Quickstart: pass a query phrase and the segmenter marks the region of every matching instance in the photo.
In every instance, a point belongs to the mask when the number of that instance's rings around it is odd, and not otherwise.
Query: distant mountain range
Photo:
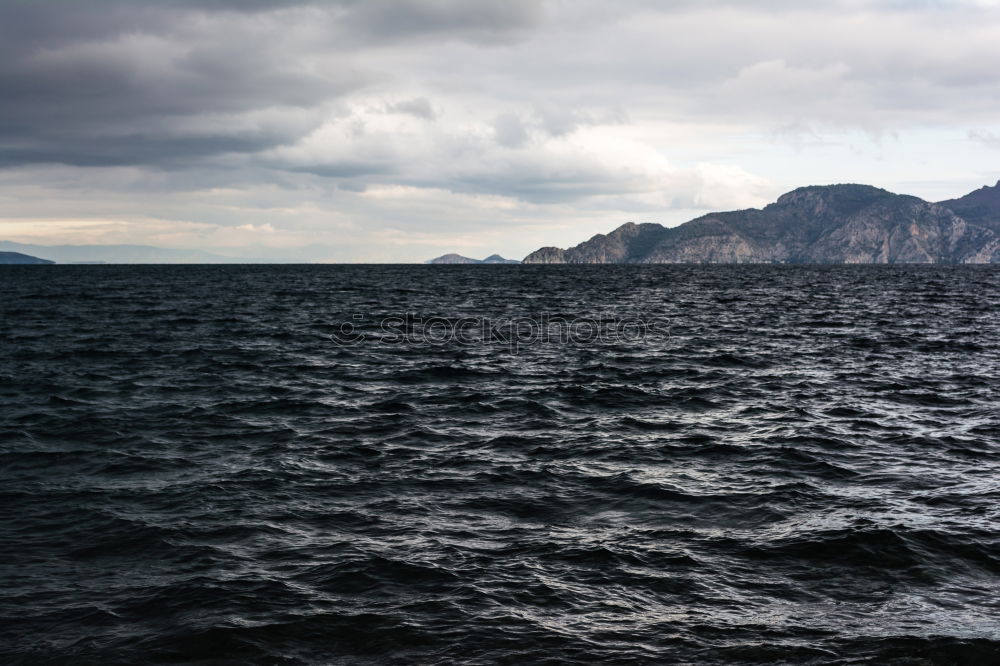
[[[507,259],[495,254],[481,260],[465,257],[457,254],[451,253],[429,260],[424,263],[431,264],[517,264],[521,263],[520,261]]]
[[[43,264],[52,264],[56,262],[17,252],[10,252],[0,251],[0,265],[21,264],[21,265],[32,264],[36,265]]]
[[[46,257],[58,263],[111,263],[115,264],[184,263],[240,263],[253,261],[235,259],[199,250],[184,250],[142,245],[46,245],[25,244],[8,241],[0,241],[0,250]]]
[[[522,263],[586,264],[621,263],[700,263],[941,264],[1000,263],[1000,182],[957,199],[935,203],[865,185],[851,184],[803,187],[786,194],[765,208],[708,214],[673,228],[651,223],[637,224],[630,222],[605,235],[600,234],[570,249],[544,247],[528,255]]]
[[[866,185],[848,184],[803,187],[784,194],[765,208],[712,213],[671,228],[654,223],[627,223],[607,234],[599,234],[571,248],[544,247],[528,255],[521,263],[495,254],[481,260],[450,253],[430,260],[427,264],[585,264],[666,263],[967,264],[1000,263],[1000,182],[955,199],[935,203]],[[0,263],[110,263],[114,264],[185,263],[266,263],[270,261],[228,257],[200,250],[188,250],[139,245],[39,245],[0,241]]]

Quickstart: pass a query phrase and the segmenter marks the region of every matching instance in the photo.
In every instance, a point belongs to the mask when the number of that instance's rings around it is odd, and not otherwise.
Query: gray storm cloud
[[[416,40],[442,34],[463,40],[493,42],[533,24],[539,6],[525,2],[444,2],[386,1],[305,3],[292,1],[171,1],[140,3],[106,1],[83,3],[4,2],[0,7],[5,19],[0,24],[0,148],[0,165],[53,162],[80,165],[183,165],[188,160],[230,153],[253,153],[292,141],[316,127],[325,114],[324,106],[383,77],[380,72],[366,71],[355,56],[359,49],[392,41]],[[432,114],[426,99],[398,107],[411,113]]]
[[[112,0],[84,3],[43,3],[6,0],[0,25],[0,165],[54,162],[81,165],[158,164],[166,167],[223,154],[251,154],[291,143],[314,130],[347,95],[390,80],[437,78],[451,88],[484,86],[524,97],[536,109],[548,103],[547,122],[574,128],[575,105],[600,97],[618,103],[633,99],[645,105],[659,99],[665,113],[719,116],[746,115],[843,124],[876,124],[908,114],[929,118],[958,108],[990,114],[1000,101],[991,61],[981,56],[999,50],[988,41],[1000,37],[994,22],[969,33],[973,17],[946,12],[947,4],[926,3],[924,13],[903,11],[915,3],[890,2],[786,3],[787,15],[776,12],[774,3],[743,2],[653,3],[616,3],[613,12],[600,3],[563,4],[522,1],[348,0],[318,3],[289,0],[168,0],[140,3]],[[529,137],[514,112],[493,114],[498,142],[509,147],[525,144]],[[428,118],[434,115],[431,99],[423,95],[393,103],[395,110]],[[368,52],[398,67],[410,52],[425,70],[380,69],[369,65]],[[575,25],[594,32],[587,19],[611,21],[611,29],[595,31],[596,43],[566,32]],[[540,33],[547,35],[511,53],[499,48]],[[471,60],[450,68],[441,59],[459,52]],[[941,29],[935,39],[920,39],[920,32]],[[947,33],[951,23],[964,34]]]

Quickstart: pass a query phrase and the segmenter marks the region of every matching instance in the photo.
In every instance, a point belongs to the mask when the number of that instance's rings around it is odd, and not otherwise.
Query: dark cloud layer
[[[351,0],[317,3],[288,0],[164,0],[140,3],[112,0],[84,3],[7,1],[0,6],[0,164],[50,162],[78,165],[182,164],[226,153],[251,153],[293,142],[318,125],[322,108],[382,77],[356,64],[352,55],[360,46],[439,35],[492,42],[530,27],[538,16],[538,4],[519,0],[503,2]],[[425,99],[399,103],[396,110],[432,118],[433,110]],[[316,111],[311,123],[303,121],[303,109]],[[254,115],[263,113],[270,119],[261,127]]]

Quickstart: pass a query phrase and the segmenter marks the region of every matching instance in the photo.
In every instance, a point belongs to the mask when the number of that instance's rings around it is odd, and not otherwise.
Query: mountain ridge
[[[50,257],[57,263],[110,263],[125,264],[148,263],[234,263],[233,259],[201,250],[186,250],[134,244],[94,245],[80,244],[44,245],[21,243],[0,239],[0,251],[11,251]]]
[[[48,245],[21,243],[8,240],[0,240],[0,250],[47,257],[60,264],[227,264],[250,263],[286,263],[281,261],[226,256],[198,249],[184,249],[135,244],[68,244]]]
[[[0,251],[0,265],[47,265],[56,263],[57,262],[18,252],[8,251]]]
[[[924,263],[936,264],[1000,263],[1000,182],[994,187],[985,187],[960,198],[937,203],[863,184],[839,184],[801,187],[781,195],[776,201],[762,208],[709,213],[673,228],[653,223],[627,223],[606,234],[599,234],[571,248],[543,247],[524,258],[523,263],[773,263],[863,264]],[[954,209],[966,211],[970,220],[960,216]]]

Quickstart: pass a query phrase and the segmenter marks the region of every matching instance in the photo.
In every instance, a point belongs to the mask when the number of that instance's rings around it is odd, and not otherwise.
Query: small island
[[[481,260],[467,257],[455,253],[451,253],[426,261],[425,264],[520,264],[520,260],[513,260],[504,258],[498,254],[494,254]]]

